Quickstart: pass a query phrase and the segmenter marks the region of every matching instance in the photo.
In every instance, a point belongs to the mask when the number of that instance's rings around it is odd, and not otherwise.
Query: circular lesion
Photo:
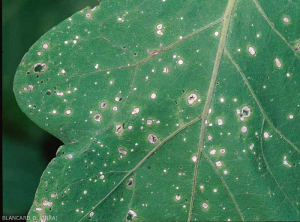
[[[38,73],[44,73],[47,67],[46,63],[36,63],[33,68],[34,73],[40,74]]]

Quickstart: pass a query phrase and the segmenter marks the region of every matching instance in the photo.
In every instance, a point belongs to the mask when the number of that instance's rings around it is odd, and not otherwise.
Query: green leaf
[[[223,0],[191,1],[167,0],[145,1],[121,1],[103,0],[100,6],[92,9],[87,8],[75,14],[45,34],[26,54],[17,71],[14,89],[20,107],[35,123],[64,142],[42,176],[29,216],[43,220],[54,216],[60,221],[219,221],[230,220],[234,221],[299,220],[300,182],[299,166],[300,126],[300,101],[299,78],[300,67],[299,42],[300,31],[299,2],[293,1]]]

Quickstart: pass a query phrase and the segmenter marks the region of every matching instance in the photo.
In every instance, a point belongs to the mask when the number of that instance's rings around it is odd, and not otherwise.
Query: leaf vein
[[[262,114],[266,120],[273,130],[277,133],[287,142],[299,153],[300,153],[300,152],[299,148],[289,140],[286,136],[282,134],[280,130],[277,129],[269,118],[266,114],[256,95],[253,90],[245,75],[242,71],[239,66],[228,51],[225,48],[225,53],[231,61],[241,76],[248,88],[250,92],[258,106],[261,111]]]
[[[215,85],[221,60],[225,47],[229,25],[231,20],[231,15],[234,9],[235,4],[236,0],[229,0],[224,14],[223,27],[221,33],[221,35],[214,65],[212,74],[207,93],[207,97],[205,103],[202,114],[202,120],[200,133],[199,140],[197,156],[198,157],[194,168],[193,182],[191,196],[189,212],[187,221],[190,222],[191,220],[193,209],[195,193],[196,193],[196,187],[198,170],[202,152],[203,148],[205,131],[205,119],[206,121],[208,115],[209,109],[213,95]]]
[[[298,59],[300,59],[300,56],[298,55],[294,49],[281,33],[274,27],[274,22],[273,24],[265,13],[261,6],[259,4],[257,0],[253,0],[254,3],[257,9],[261,14],[263,17],[274,31],[288,46],[293,52]]]
[[[169,135],[144,157],[132,170],[128,172],[114,188],[102,199],[93,207],[93,210],[97,207],[113,193],[126,179],[128,177],[138,169],[147,159],[151,156],[161,147],[172,138],[186,128],[201,120],[201,116],[198,117],[191,121],[186,124]],[[82,220],[92,212],[92,210],[88,212],[77,222],[83,221]]]

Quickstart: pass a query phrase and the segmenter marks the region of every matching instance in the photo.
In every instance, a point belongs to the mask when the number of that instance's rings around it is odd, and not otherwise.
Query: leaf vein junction
[[[171,134],[162,141],[152,150],[130,171],[126,174],[123,178],[110,192],[93,207],[93,210],[91,210],[84,215],[78,222],[82,221],[86,216],[87,216],[97,207],[113,193],[129,176],[133,173],[151,156],[161,147],[172,138],[186,128],[201,120],[201,116],[200,116],[189,122]]]
[[[190,222],[191,220],[193,210],[194,200],[196,192],[196,187],[198,171],[201,155],[203,150],[205,130],[206,125],[205,124],[205,119],[206,121],[208,115],[209,109],[213,95],[215,85],[218,74],[220,63],[225,47],[227,36],[227,34],[231,18],[231,15],[234,9],[235,4],[236,0],[229,0],[227,5],[226,10],[224,15],[223,26],[220,39],[218,48],[215,61],[212,75],[207,94],[207,96],[204,107],[202,115],[202,119],[198,149],[197,157],[198,157],[195,165],[194,172],[192,190],[190,204],[189,212],[187,221]]]

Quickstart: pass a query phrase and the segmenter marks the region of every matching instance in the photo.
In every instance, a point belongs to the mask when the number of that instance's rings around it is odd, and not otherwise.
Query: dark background
[[[2,127],[3,179],[3,214],[7,216],[23,216],[27,215],[33,201],[34,195],[43,171],[51,159],[55,157],[56,150],[63,143],[38,127],[25,116],[18,106],[13,93],[13,81],[15,72],[23,56],[36,41],[45,33],[50,29],[76,12],[88,6],[94,7],[100,3],[96,0],[3,0],[2,3]]]

